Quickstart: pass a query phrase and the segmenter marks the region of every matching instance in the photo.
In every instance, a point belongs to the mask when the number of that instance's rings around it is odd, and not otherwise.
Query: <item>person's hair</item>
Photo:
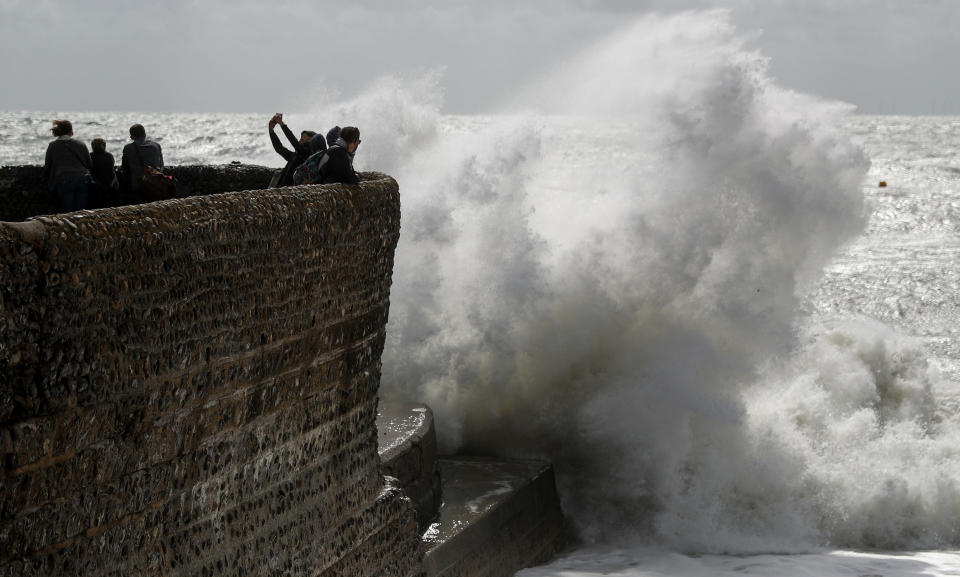
[[[92,150],[97,151],[106,151],[106,143],[104,139],[100,138],[96,138],[91,141],[91,146]]]
[[[134,124],[129,128],[130,137],[135,140],[141,138],[146,138],[146,133],[144,127],[140,124]]]
[[[307,130],[303,130],[301,133],[301,139],[305,135],[312,139],[316,134],[314,131]]]
[[[53,135],[58,137],[68,135],[72,132],[72,123],[67,120],[53,120],[53,126],[51,130]]]
[[[340,137],[348,144],[359,140],[360,134],[359,129],[355,127],[351,126],[345,126],[340,131]]]

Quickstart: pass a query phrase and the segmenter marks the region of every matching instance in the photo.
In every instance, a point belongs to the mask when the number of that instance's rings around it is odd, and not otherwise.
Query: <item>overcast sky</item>
[[[489,112],[532,77],[570,57],[605,34],[647,12],[725,7],[752,46],[771,58],[770,71],[782,86],[855,104],[862,113],[960,114],[960,76],[957,63],[960,46],[960,0],[337,0],[169,0],[146,2],[135,0],[0,0],[0,110],[202,112],[270,112],[308,106],[309,99],[358,89],[382,74],[412,74],[442,68],[447,113]]]

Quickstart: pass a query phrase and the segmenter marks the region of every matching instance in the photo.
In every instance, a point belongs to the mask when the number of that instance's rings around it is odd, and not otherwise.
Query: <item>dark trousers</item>
[[[86,209],[88,205],[88,177],[85,175],[67,175],[59,178],[56,183],[56,190],[59,207],[59,212],[63,213]]]

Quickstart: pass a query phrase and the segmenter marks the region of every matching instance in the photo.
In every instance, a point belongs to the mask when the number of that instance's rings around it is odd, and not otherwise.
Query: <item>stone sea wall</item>
[[[375,417],[394,251],[400,232],[399,192],[394,179],[369,172],[360,186],[318,186],[235,192],[0,223],[0,577],[28,575],[166,576],[253,575],[417,575],[421,570],[422,554],[414,508],[399,488],[386,484],[378,469]],[[0,169],[0,182],[28,178],[24,167]]]

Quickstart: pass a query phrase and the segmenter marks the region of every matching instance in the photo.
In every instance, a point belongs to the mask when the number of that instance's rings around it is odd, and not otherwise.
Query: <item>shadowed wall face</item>
[[[0,480],[0,575],[259,575],[290,574],[408,575],[418,573],[421,556],[415,516],[409,502],[379,475],[376,448],[376,399],[394,253],[399,234],[399,195],[395,180],[370,173],[360,187],[307,187],[234,193],[42,218],[15,225],[0,223],[0,427],[3,458]]]

